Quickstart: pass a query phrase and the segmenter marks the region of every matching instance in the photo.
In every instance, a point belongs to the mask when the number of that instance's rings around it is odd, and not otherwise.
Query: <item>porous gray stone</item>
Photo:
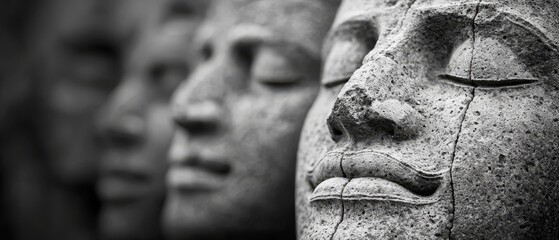
[[[559,126],[557,118],[558,42],[558,3],[554,1],[478,1],[456,0],[378,1],[345,1],[339,11],[331,35],[327,41],[325,65],[322,88],[304,126],[299,152],[297,187],[298,232],[301,239],[553,239],[559,232],[557,158],[559,146]],[[365,56],[361,66],[352,74],[347,74],[348,69],[355,66],[355,56]],[[375,41],[374,48],[362,52],[368,44]],[[329,232],[330,236],[316,235],[318,231]],[[332,223],[332,216],[337,216],[340,221]],[[339,45],[349,51],[339,51]],[[362,31],[371,31],[377,34],[367,34]],[[379,36],[375,40],[366,36]]]

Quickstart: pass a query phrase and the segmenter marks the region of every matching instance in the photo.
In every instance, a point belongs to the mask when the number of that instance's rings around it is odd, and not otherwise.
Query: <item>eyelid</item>
[[[303,78],[297,66],[294,66],[292,62],[286,55],[281,53],[279,50],[272,47],[261,47],[255,57],[251,72],[251,76],[261,82],[276,85],[283,85],[297,82]]]
[[[498,88],[517,87],[534,84],[540,81],[537,79],[504,79],[500,80],[482,79],[471,79],[455,76],[448,74],[442,74],[438,76],[444,80],[451,83],[463,86],[475,87],[486,88]]]
[[[323,83],[323,86],[326,88],[331,88],[335,87],[339,85],[342,85],[346,83],[350,80],[351,76],[350,76],[346,78],[342,78],[334,80],[329,81],[325,83]]]
[[[465,41],[452,55],[447,66],[446,72],[438,77],[452,83],[464,86],[484,88],[503,88],[518,87],[538,83],[540,78],[532,74],[529,67],[524,63],[522,55],[517,54],[514,49],[510,47],[508,43],[495,36],[477,38],[473,47],[469,41]]]

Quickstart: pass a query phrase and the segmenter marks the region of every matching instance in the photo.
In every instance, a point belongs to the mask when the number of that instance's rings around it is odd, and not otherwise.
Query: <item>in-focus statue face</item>
[[[314,98],[319,85],[321,44],[335,13],[335,4],[330,1],[312,1],[294,0],[284,1],[266,0],[236,1],[225,0],[217,2],[210,18],[199,34],[199,47],[204,59],[188,80],[179,89],[173,101],[173,115],[178,127],[170,152],[171,165],[168,177],[169,194],[166,209],[165,224],[169,237],[201,239],[211,238],[226,239],[255,239],[294,238],[294,179],[297,144],[304,117]]]
[[[559,20],[559,1],[544,1],[380,1],[347,1],[342,4],[325,49],[327,55],[321,90],[304,126],[300,146],[297,179],[298,236],[302,239],[551,239],[559,235],[559,181],[557,157],[559,153]]]
[[[173,132],[172,122],[168,105],[171,94],[181,81],[186,77],[192,56],[188,50],[199,17],[192,16],[191,20],[166,24],[156,31],[151,31],[132,52],[124,79],[113,94],[101,121],[102,135],[106,141],[100,165],[100,175],[97,188],[102,201],[100,223],[101,234],[108,239],[158,239],[160,235],[160,215],[165,194],[165,175],[167,167],[167,152]]]

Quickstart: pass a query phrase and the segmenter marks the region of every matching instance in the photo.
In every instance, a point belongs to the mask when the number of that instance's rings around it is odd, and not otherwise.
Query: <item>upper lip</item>
[[[437,193],[444,181],[444,176],[447,170],[434,172],[423,170],[409,163],[393,157],[387,154],[372,150],[364,150],[360,151],[330,151],[307,171],[307,178],[315,189],[311,201],[326,199],[365,200],[380,200],[424,204],[436,202],[439,198]]]
[[[101,173],[101,178],[114,178],[123,180],[129,182],[136,182],[143,183],[148,181],[149,179],[148,174],[143,173],[139,171],[134,171],[126,169],[111,169]]]

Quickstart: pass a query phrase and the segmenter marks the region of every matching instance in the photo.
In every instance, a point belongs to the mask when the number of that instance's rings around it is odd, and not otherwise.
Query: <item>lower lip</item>
[[[315,188],[311,196],[310,201],[312,202],[324,200],[362,201],[381,201],[406,203],[418,205],[423,205],[435,203],[441,198],[439,193],[442,186],[435,193],[430,196],[420,196],[413,193],[401,186],[393,182],[384,179],[371,177],[364,177],[351,179],[343,178],[332,178],[324,181]]]
[[[181,192],[207,192],[216,190],[220,188],[224,185],[224,176],[216,174],[206,171],[200,169],[185,167],[178,167],[176,168],[171,168],[168,173],[167,178],[168,185],[172,188],[177,190]]]
[[[128,179],[116,177],[111,177],[102,178],[97,185],[97,190],[100,197],[104,202],[115,203],[127,203],[135,201],[140,198],[146,186],[147,182],[135,182]]]

